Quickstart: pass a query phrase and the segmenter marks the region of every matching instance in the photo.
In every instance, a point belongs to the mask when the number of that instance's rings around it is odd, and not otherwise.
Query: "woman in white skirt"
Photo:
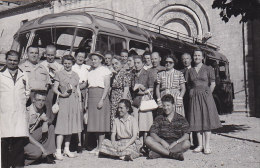
[[[88,101],[87,105],[88,109],[88,121],[87,132],[89,132],[96,133],[97,139],[97,147],[90,152],[91,153],[98,155],[99,151],[99,150],[104,139],[105,135],[106,132],[110,132],[110,104],[108,96],[109,86],[110,88],[110,83],[111,71],[105,66],[103,66],[104,61],[104,57],[100,52],[96,52],[94,53],[90,53],[89,56],[92,61],[92,66],[89,72],[87,77],[88,81]]]

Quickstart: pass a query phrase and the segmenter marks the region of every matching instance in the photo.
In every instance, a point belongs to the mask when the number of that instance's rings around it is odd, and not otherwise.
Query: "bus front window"
[[[57,48],[57,53],[56,57],[60,58],[65,55],[70,54],[74,55],[75,50],[79,48],[85,48],[86,52],[90,52],[90,47],[88,41],[92,41],[92,37],[93,33],[89,30],[66,27],[62,27],[60,28],[52,28],[36,30],[32,45],[35,45],[39,47],[40,52],[39,52],[41,59],[45,59],[44,55],[46,46],[52,44],[56,46]]]

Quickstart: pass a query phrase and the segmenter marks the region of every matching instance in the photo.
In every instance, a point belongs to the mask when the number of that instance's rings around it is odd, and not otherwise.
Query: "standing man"
[[[49,74],[45,68],[40,64],[38,64],[39,56],[39,51],[38,47],[33,46],[29,46],[27,49],[28,60],[27,60],[19,66],[21,70],[22,70],[27,74],[29,82],[29,86],[31,91],[31,100],[32,98],[33,92],[36,90],[43,90],[47,91],[49,88],[50,83],[51,85],[51,81],[49,75]]]
[[[29,97],[30,93],[27,76],[23,72],[22,70],[18,68],[20,57],[19,53],[15,51],[11,50],[6,53],[6,64],[4,68],[0,72],[0,125],[1,147],[1,164],[3,168],[18,167],[24,167],[24,146],[28,138],[28,125],[26,109],[26,102]]]
[[[47,59],[40,63],[40,65],[44,67],[48,73],[47,77],[48,76],[49,76],[51,81],[50,84],[51,84],[48,91],[47,92],[47,96],[46,105],[47,109],[49,109],[54,104],[56,99],[55,98],[54,93],[52,89],[53,86],[55,73],[63,69],[63,66],[57,62],[55,61],[56,53],[56,47],[53,45],[47,45],[46,48],[45,54],[46,58]],[[55,116],[50,110],[47,110],[47,114],[50,116],[50,120],[54,121]]]
[[[46,114],[45,102],[46,100],[46,92],[44,91],[35,91],[33,98],[33,102],[29,108],[28,107],[29,121],[29,141],[30,141],[24,148],[25,153],[26,157],[25,164],[26,166],[31,164],[37,160],[42,159],[46,163],[50,164],[54,164],[55,162],[52,154],[56,152],[54,127]]]
[[[120,53],[120,55],[122,58],[123,63],[123,67],[125,70],[129,69],[128,62],[127,64],[128,60],[128,53],[129,55],[128,50],[124,49],[122,49]]]
[[[191,55],[188,53],[184,53],[181,57],[182,62],[184,66],[184,67],[185,68],[180,71],[183,72],[185,78],[186,78],[186,74],[187,70],[191,68],[191,64],[192,60]],[[184,97],[184,102],[185,116],[189,116],[188,115],[187,112],[188,114],[189,100],[189,89],[187,83],[186,84],[186,91]]]
[[[156,93],[157,80],[157,76],[158,72],[165,71],[166,69],[166,68],[160,65],[161,59],[160,54],[157,52],[153,52],[151,55],[151,57],[152,67],[148,69],[148,72],[151,73],[152,80],[154,84],[153,92],[153,96],[154,100],[157,100],[161,98],[157,98]],[[153,111],[153,114],[154,118],[159,114],[157,113],[161,113],[161,108],[160,108],[155,111]]]
[[[165,67],[160,65],[161,59],[160,54],[158,52],[154,52],[151,54],[151,58],[152,66],[150,69],[147,70],[152,74],[153,78],[153,81],[156,82],[157,78],[157,73],[163,71],[167,70],[165,68]]]
[[[63,66],[56,61],[55,62],[56,52],[56,47],[53,45],[47,45],[46,48],[46,60],[40,63],[40,64],[44,66],[49,73],[49,74],[50,75],[52,82],[55,75],[55,73],[63,69]]]
[[[190,54],[188,53],[184,53],[181,57],[182,62],[184,66],[184,69],[180,71],[183,72],[184,76],[187,82],[186,75],[187,70],[191,68],[192,58]],[[185,114],[186,118],[188,116],[189,108],[189,95],[190,89],[186,82],[185,85],[186,83],[186,91],[184,96],[183,99]],[[197,138],[195,133],[194,135],[191,131],[190,136],[191,147],[192,146],[197,145]]]
[[[147,70],[151,68],[152,66],[151,57],[151,53],[149,51],[145,51],[143,55],[144,63],[145,61],[144,69]]]

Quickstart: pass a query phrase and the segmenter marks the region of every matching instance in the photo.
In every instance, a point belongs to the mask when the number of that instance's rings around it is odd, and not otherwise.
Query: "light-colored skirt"
[[[103,107],[100,109],[97,108],[98,103],[101,99],[104,89],[102,88],[89,88],[88,93],[88,122],[87,131],[90,132],[110,132],[110,105],[109,100],[107,95],[104,101]]]
[[[139,111],[138,124],[139,122],[139,131],[145,131],[145,132],[149,131],[151,126],[152,126],[153,122],[153,115],[152,111],[144,111],[146,112]]]
[[[76,93],[72,93],[68,98],[59,98],[59,111],[57,115],[57,120],[55,128],[55,134],[66,135],[75,134],[73,133],[78,133],[82,132],[83,128],[83,114],[80,107],[80,103],[78,97]]]
[[[134,158],[138,158],[140,155],[140,149],[142,146],[143,145],[141,141],[139,140],[137,140],[126,149],[125,150],[121,152],[117,151],[117,147],[122,147],[126,145],[129,141],[131,139],[123,139],[115,142],[115,145],[113,146],[110,140],[106,139],[105,139],[102,144],[100,151],[102,153],[112,156],[117,156],[119,157],[129,155],[134,159]]]

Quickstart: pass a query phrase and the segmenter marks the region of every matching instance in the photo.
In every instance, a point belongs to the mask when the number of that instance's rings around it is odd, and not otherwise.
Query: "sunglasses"
[[[167,63],[172,64],[175,62],[171,61],[165,61],[166,65]]]

